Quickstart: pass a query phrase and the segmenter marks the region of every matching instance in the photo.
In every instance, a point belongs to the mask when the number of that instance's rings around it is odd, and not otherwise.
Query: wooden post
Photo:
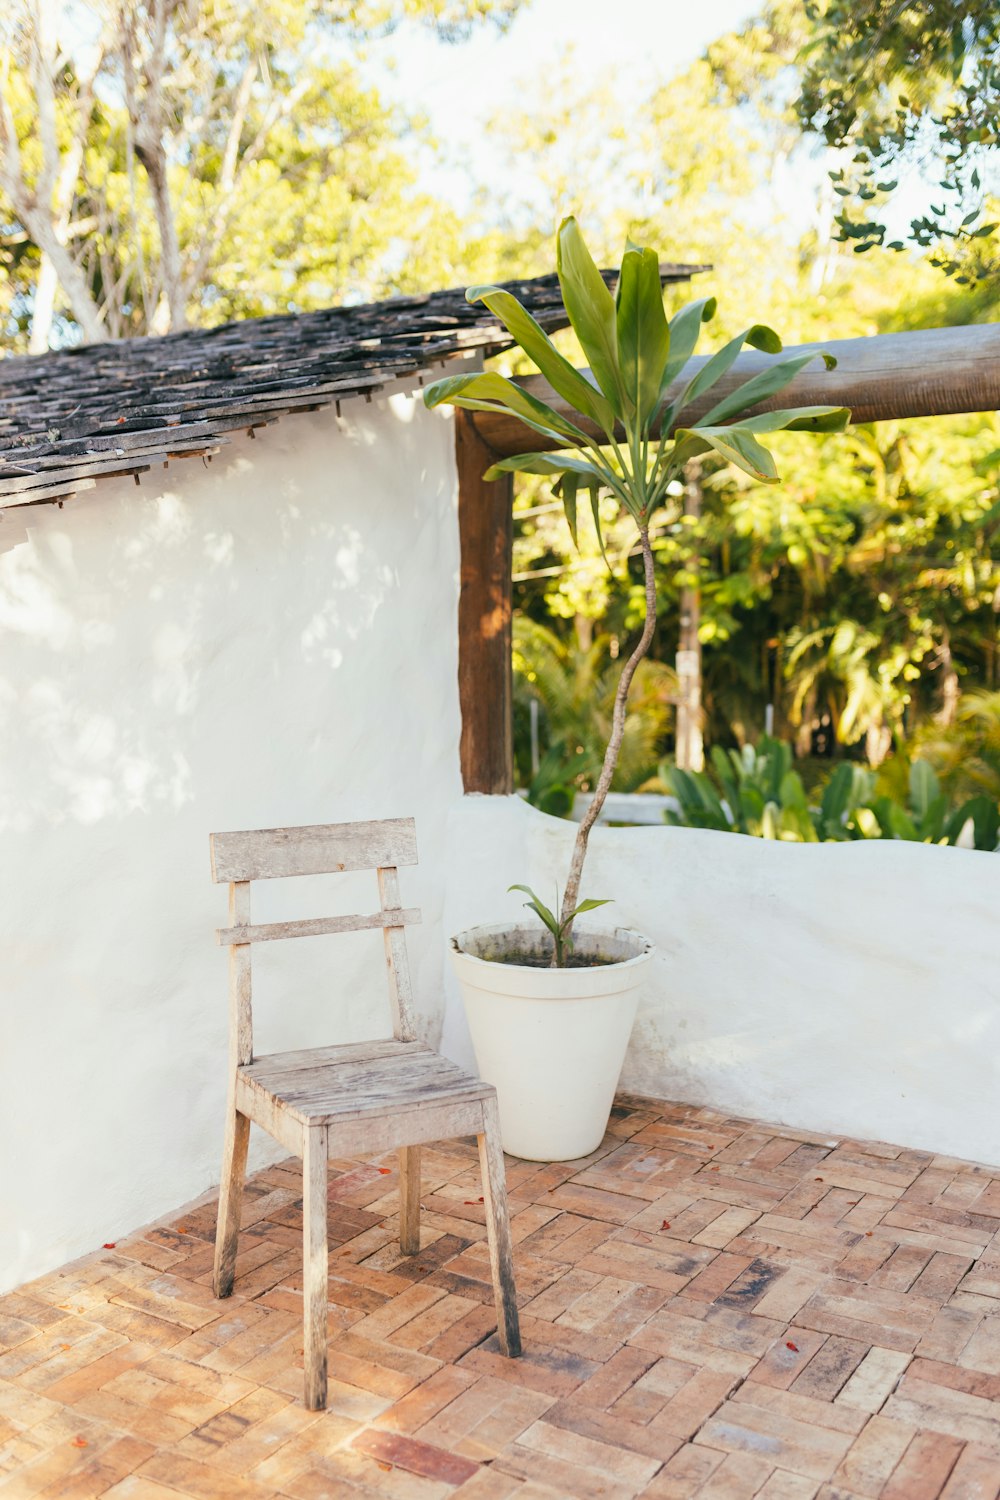
[[[456,456],[459,486],[458,510],[461,554],[459,616],[459,693],[462,719],[460,753],[464,791],[507,795],[513,791],[511,636],[512,598],[512,476],[488,483],[481,476],[497,456],[481,437],[471,413],[455,411]]]
[[[679,634],[676,661],[678,684],[676,711],[675,762],[679,769],[699,772],[705,766],[701,718],[701,646],[699,637],[700,615],[700,584],[682,586],[680,598]],[[686,487],[685,515],[699,521],[702,513],[702,490],[699,462],[693,461],[685,471]],[[695,536],[689,561],[697,563],[700,550],[700,540]]]

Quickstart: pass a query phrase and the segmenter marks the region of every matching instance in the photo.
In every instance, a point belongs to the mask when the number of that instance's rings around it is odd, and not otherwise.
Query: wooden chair
[[[399,1150],[401,1252],[419,1252],[420,1143],[466,1135],[477,1136],[501,1350],[512,1358],[521,1353],[510,1232],[495,1089],[456,1067],[414,1037],[404,925],[421,920],[417,909],[401,909],[397,867],[417,863],[414,822],[407,819],[217,834],[210,838],[213,880],[229,883],[229,927],[218,931],[218,941],[230,947],[230,1076],[214,1270],[214,1294],[221,1298],[232,1293],[250,1124],[254,1121],[303,1160],[305,1405],[314,1410],[325,1408],[327,1387],[327,1166],[329,1157]],[[253,1050],[250,949],[255,942],[379,928],[383,931],[393,1025],[392,1039],[254,1057]],[[249,886],[254,879],[376,869],[381,909],[373,914],[252,925]]]

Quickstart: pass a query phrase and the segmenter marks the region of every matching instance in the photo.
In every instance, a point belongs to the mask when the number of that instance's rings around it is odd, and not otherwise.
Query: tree
[[[804,66],[797,108],[801,123],[849,158],[834,174],[834,191],[844,200],[838,219],[841,234],[859,253],[887,242],[887,213],[904,177],[930,162],[936,182],[907,236],[912,245],[933,249],[932,263],[963,282],[1000,277],[990,196],[997,190],[997,148],[1000,143],[1000,6],[993,0],[925,0],[922,4],[886,0],[805,0],[811,35],[802,56]],[[888,240],[891,249],[904,249],[904,239]]]
[[[33,351],[78,335],[89,341],[215,322],[232,316],[328,304],[348,285],[353,296],[405,282],[412,219],[427,245],[428,202],[399,143],[413,125],[384,103],[338,55],[337,41],[355,43],[414,18],[452,41],[486,18],[501,26],[510,20],[521,0],[378,0],[335,7],[309,0],[112,0],[83,12],[63,0],[14,0],[0,21],[0,254],[10,315]],[[442,225],[443,259],[453,258],[459,237],[453,216]]]

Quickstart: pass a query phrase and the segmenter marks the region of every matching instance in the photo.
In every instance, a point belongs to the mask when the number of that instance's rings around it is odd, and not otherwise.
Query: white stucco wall
[[[866,1137],[987,1162],[1000,1162],[1000,964],[996,937],[1000,902],[1000,855],[895,842],[824,845],[781,844],[723,833],[662,827],[594,830],[581,894],[616,900],[587,921],[637,927],[658,949],[621,1079],[627,1089],[824,1132]],[[567,868],[575,826],[547,817],[514,798],[467,798],[452,818],[447,930],[522,915],[519,896],[504,891],[514,881],[533,884],[545,900]],[[443,1045],[456,1060],[472,1058],[460,1005],[451,982]]]
[[[450,420],[401,396],[295,418],[225,448],[209,467],[187,460],[133,482],[112,480],[58,508],[7,513],[0,524],[0,954],[0,1291],[180,1207],[218,1180],[226,1069],[226,957],[212,934],[226,919],[225,889],[209,882],[209,831],[396,815],[416,816],[421,866],[402,872],[403,901],[423,907],[424,925],[408,934],[424,1030],[458,1060],[471,1061],[467,1032],[444,956],[447,935],[472,923],[521,916],[514,880],[552,894],[566,867],[575,827],[539,814],[518,799],[462,797],[458,759],[456,486]],[[866,1136],[987,1161],[1000,1161],[1000,991],[994,931],[1000,900],[1000,857],[910,845],[791,846],[686,829],[597,829],[583,894],[614,897],[613,921],[647,932],[659,949],[622,1078],[626,1088],[831,1133]],[[381,1034],[388,1024],[379,934],[262,947],[254,961],[258,1051]],[[260,918],[374,908],[374,884],[355,876],[267,888],[255,909]],[[281,1154],[255,1131],[254,1161]]]
[[[404,903],[423,906],[424,927],[409,930],[416,993],[432,1035],[439,1025],[446,819],[459,794],[456,622],[459,550],[451,422],[401,394],[386,401],[294,417],[224,448],[207,468],[196,458],[132,479],[106,482],[65,504],[7,513],[0,527],[0,843],[3,986],[0,1029],[0,1290],[178,1207],[217,1181],[225,1085],[227,964],[213,931],[226,921],[226,888],[209,882],[209,831],[386,816],[416,816],[421,864],[401,874]],[[255,963],[259,1050],[385,1034],[388,1025],[380,935],[263,946]],[[375,910],[377,891],[358,876],[278,886],[257,913]]]

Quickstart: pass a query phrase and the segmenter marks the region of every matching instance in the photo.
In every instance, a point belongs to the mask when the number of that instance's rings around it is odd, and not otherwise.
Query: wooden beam
[[[465,792],[508,794],[513,791],[511,632],[512,549],[513,539],[511,475],[490,483],[481,477],[497,456],[478,433],[469,412],[455,411],[456,456],[459,486],[458,511],[461,553],[459,615],[459,693],[462,719],[460,749],[461,768]]]
[[[704,415],[722,396],[779,358],[821,349],[837,357],[837,368],[828,371],[818,359],[776,396],[751,409],[755,412],[798,405],[842,405],[851,408],[854,423],[1000,410],[1000,324],[986,324],[825,341],[786,349],[781,357],[750,350],[741,354],[729,372],[707,395],[684,409],[684,426]],[[516,420],[497,413],[475,413],[474,424],[483,442],[496,453],[507,455],[554,446]],[[596,431],[558,396],[541,377],[528,377],[520,384],[591,431]],[[693,360],[685,375],[686,380],[705,360]]]

